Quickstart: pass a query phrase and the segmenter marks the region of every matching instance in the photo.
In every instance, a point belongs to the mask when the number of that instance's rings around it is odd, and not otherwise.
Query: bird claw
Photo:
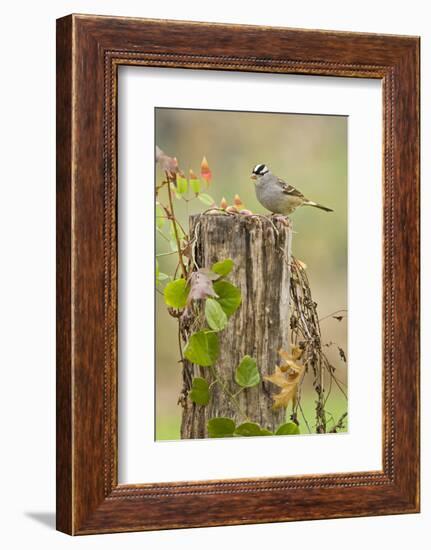
[[[271,214],[270,219],[271,217],[272,221],[279,222],[287,227],[291,226],[290,225],[290,220],[288,216],[286,216],[279,214]]]

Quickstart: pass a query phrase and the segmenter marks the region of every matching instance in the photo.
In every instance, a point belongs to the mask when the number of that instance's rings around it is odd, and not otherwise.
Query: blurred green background
[[[335,342],[347,353],[347,318],[337,322],[330,314],[341,309],[347,309],[347,117],[340,116],[241,112],[156,108],[156,144],[167,154],[178,159],[179,165],[187,177],[190,167],[199,176],[202,157],[206,155],[213,177],[209,188],[203,183],[203,191],[211,195],[218,205],[223,196],[232,205],[234,195],[238,192],[246,207],[254,212],[263,214],[268,213],[256,200],[250,173],[256,164],[264,163],[277,175],[296,187],[310,199],[334,209],[333,214],[309,207],[300,208],[291,217],[294,225],[293,254],[307,265],[307,273],[320,318],[330,317],[321,321],[323,342]],[[181,408],[177,403],[182,384],[178,353],[176,320],[168,315],[162,297],[156,292],[156,439],[179,439]],[[175,204],[177,216],[184,227],[188,227],[188,214],[206,210],[206,206],[196,199],[188,203],[178,200]],[[336,420],[347,410],[346,400],[337,388],[332,388],[326,407]],[[314,426],[314,408],[315,394],[309,381],[305,381],[301,402],[311,428]],[[347,367],[341,360],[336,346],[331,346],[326,350],[340,380],[347,384]],[[172,275],[176,264],[174,255],[159,258],[160,271]],[[169,251],[169,244],[157,234],[156,247],[158,253]],[[162,182],[164,175],[157,166],[156,181]]]

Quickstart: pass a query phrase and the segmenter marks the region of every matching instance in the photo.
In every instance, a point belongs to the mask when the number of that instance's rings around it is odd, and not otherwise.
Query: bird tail
[[[310,206],[318,208],[327,212],[333,212],[333,210],[329,208],[319,204],[312,201],[309,201],[302,203],[307,206]]]

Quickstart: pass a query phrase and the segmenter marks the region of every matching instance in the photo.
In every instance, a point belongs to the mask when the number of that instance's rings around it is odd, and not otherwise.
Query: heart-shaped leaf
[[[215,417],[217,418],[210,419],[207,424],[207,428],[209,437],[214,438],[228,437],[232,437],[235,430],[235,424],[233,420],[229,418],[221,417]]]
[[[215,299],[211,298],[207,298],[205,305],[205,316],[208,324],[211,329],[215,331],[220,331],[224,329],[228,323],[228,319],[226,314],[219,303]]]
[[[256,423],[250,422],[246,422],[238,426],[235,430],[235,435],[246,437],[258,436],[261,435],[261,430],[260,426]]]
[[[207,331],[200,331],[192,334],[184,350],[184,356],[191,362],[203,366],[210,366],[215,363],[219,355],[219,343],[217,335],[215,333]]]
[[[210,397],[209,387],[208,382],[204,379],[199,377],[195,377],[192,382],[192,387],[188,394],[191,401],[199,405],[204,406],[208,404]]]
[[[227,259],[217,262],[212,266],[211,270],[216,273],[222,277],[227,276],[231,271],[234,265],[234,263],[232,259],[228,258]]]
[[[241,293],[239,289],[235,286],[227,281],[223,280],[213,282],[213,287],[215,292],[218,296],[217,300],[225,312],[229,318],[238,308],[241,303]]]
[[[256,365],[256,361],[252,358],[246,354],[241,361],[235,372],[235,380],[237,384],[244,388],[256,386],[260,381],[260,375]]]
[[[182,279],[177,279],[168,283],[164,290],[164,298],[167,305],[172,308],[181,309],[185,307],[187,302],[189,292],[189,288],[187,284],[186,280],[181,278]]]
[[[300,431],[298,425],[292,422],[291,422],[280,425],[277,430],[275,435],[295,435],[300,434]]]

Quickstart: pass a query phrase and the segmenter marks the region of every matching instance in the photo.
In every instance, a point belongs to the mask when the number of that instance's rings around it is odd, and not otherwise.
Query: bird
[[[255,180],[255,190],[258,201],[266,208],[274,214],[279,214],[286,216],[292,213],[300,206],[311,206],[329,212],[334,212],[329,208],[308,199],[297,189],[272,173],[265,164],[257,164],[253,169],[250,179]]]

